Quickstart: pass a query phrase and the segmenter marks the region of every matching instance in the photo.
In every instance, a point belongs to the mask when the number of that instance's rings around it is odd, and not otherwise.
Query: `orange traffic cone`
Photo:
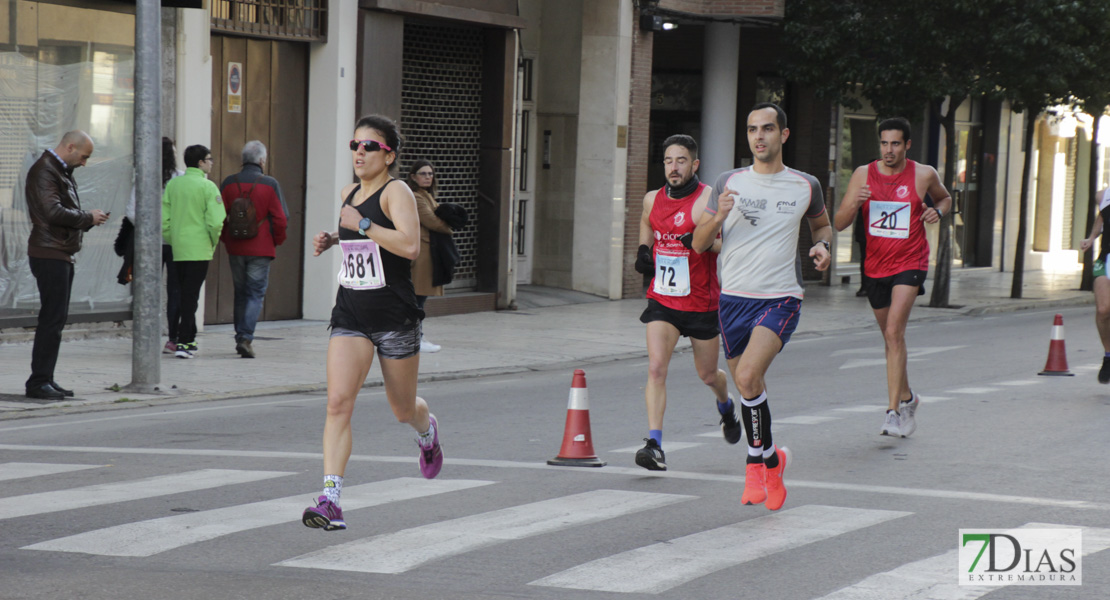
[[[1074,376],[1070,372],[1067,365],[1064,335],[1064,329],[1062,315],[1056,313],[1052,332],[1048,357],[1043,371],[1037,374],[1047,376]]]
[[[572,385],[569,395],[564,435],[562,446],[557,457],[546,462],[550,465],[561,466],[577,466],[600,467],[607,463],[598,459],[593,449],[589,418],[588,395],[584,370],[576,369],[573,376]]]

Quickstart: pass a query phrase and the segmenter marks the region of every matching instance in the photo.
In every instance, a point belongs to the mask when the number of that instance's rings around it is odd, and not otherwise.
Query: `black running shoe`
[[[645,447],[637,451],[635,458],[636,464],[648,470],[663,471],[667,470],[664,452],[655,440],[650,438],[645,438]]]
[[[720,423],[724,438],[729,444],[737,444],[743,435],[743,427],[737,418],[735,412],[735,404],[734,408],[721,416]]]
[[[1110,357],[1104,357],[1103,361],[1102,366],[1098,374],[1098,381],[1103,384],[1110,383]]]

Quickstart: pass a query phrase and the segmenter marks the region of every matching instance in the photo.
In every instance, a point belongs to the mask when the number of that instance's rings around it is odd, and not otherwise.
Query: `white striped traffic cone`
[[[1037,374],[1045,376],[1074,376],[1069,371],[1066,358],[1065,337],[1062,315],[1056,313],[1053,326],[1048,357],[1043,371]]]
[[[584,371],[578,368],[574,373],[568,400],[567,414],[562,447],[557,457],[546,462],[550,465],[561,466],[579,466],[600,467],[606,464],[597,457],[593,449],[589,418],[588,395]]]

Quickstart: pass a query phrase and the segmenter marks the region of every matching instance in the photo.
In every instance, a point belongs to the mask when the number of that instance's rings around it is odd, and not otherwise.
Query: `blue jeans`
[[[264,298],[268,287],[268,277],[272,258],[263,256],[247,256],[229,255],[229,259],[234,290],[234,324],[236,341],[253,341],[255,328],[261,312]]]

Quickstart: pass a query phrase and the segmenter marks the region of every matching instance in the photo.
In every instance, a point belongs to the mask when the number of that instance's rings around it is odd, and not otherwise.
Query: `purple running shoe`
[[[425,447],[417,440],[421,450],[419,461],[420,469],[423,476],[427,479],[431,479],[437,476],[441,469],[443,461],[443,456],[438,434],[439,430],[437,421],[433,415],[428,416],[434,430],[433,440],[429,447]]]
[[[331,501],[325,496],[321,495],[317,500],[317,505],[305,509],[302,516],[302,522],[307,526],[313,528],[322,528],[326,531],[344,530],[346,527],[341,508],[335,503]]]

